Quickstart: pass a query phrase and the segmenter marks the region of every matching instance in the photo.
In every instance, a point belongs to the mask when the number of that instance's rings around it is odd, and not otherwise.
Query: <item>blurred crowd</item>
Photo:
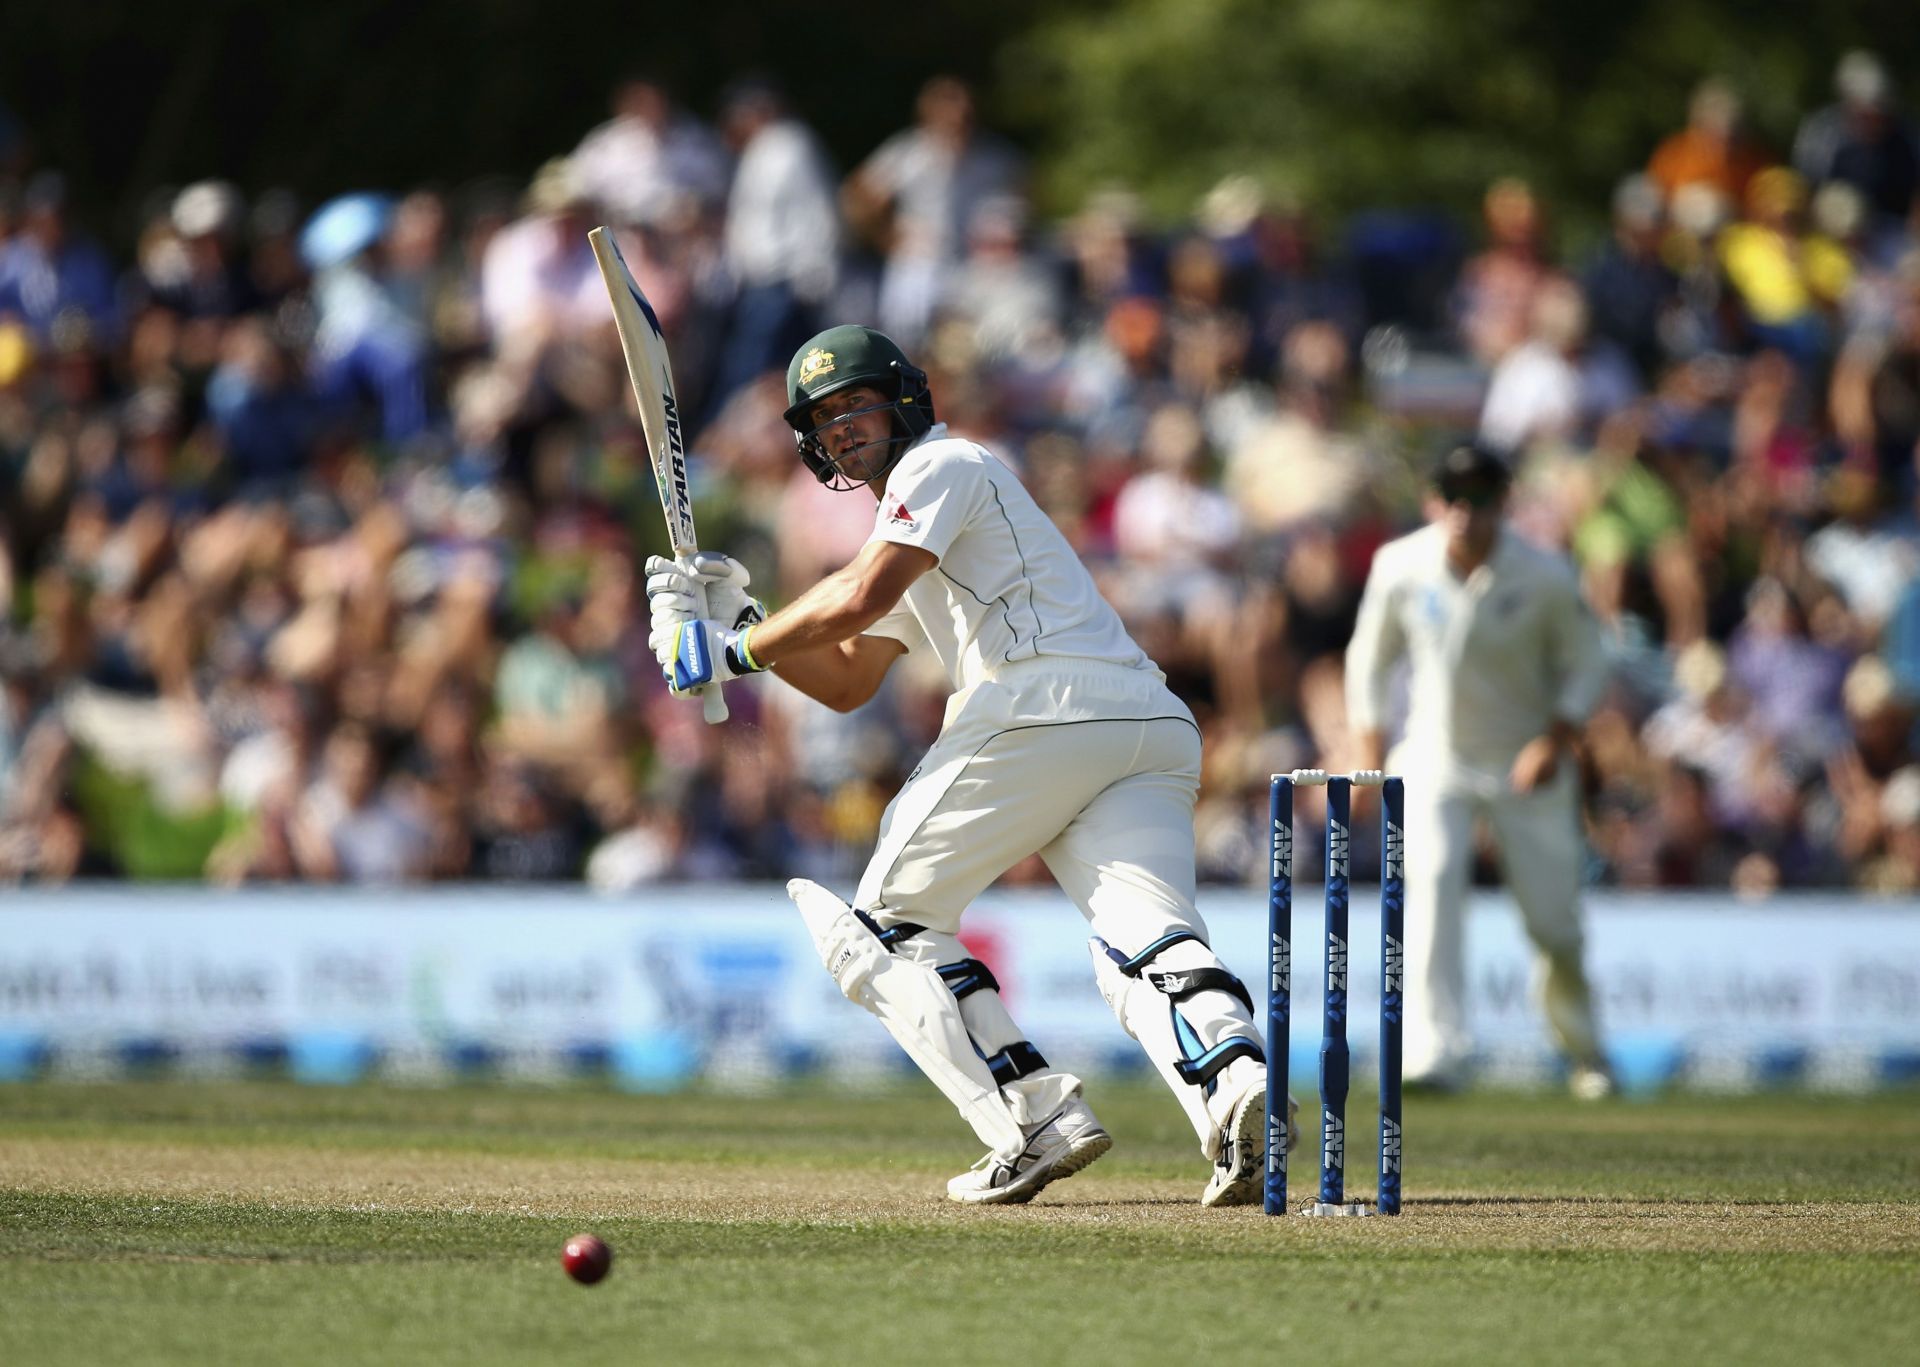
[[[580,879],[610,890],[675,878],[853,877],[888,796],[938,728],[946,685],[909,658],[873,704],[840,716],[767,679],[734,686],[727,727],[666,695],[649,652],[639,564],[665,534],[587,228],[611,223],[673,343],[704,545],[737,554],[776,604],[852,556],[872,524],[866,495],[827,493],[801,468],[781,417],[785,361],[817,326],[857,320],[885,328],[929,369],[939,417],[1017,467],[1204,725],[1207,761],[1197,826],[1204,879],[1251,883],[1263,875],[1265,775],[1301,764],[1347,765],[1341,658],[1372,551],[1422,518],[1423,471],[1448,441],[1474,431],[1516,462],[1515,525],[1574,556],[1614,654],[1614,683],[1584,745],[1594,881],[1629,887],[1920,889],[1920,203],[1920,143],[1881,64],[1856,52],[1787,147],[1749,133],[1736,88],[1708,79],[1641,167],[1622,167],[1607,238],[1591,251],[1561,251],[1551,204],[1517,178],[1489,186],[1480,223],[1385,212],[1337,223],[1245,177],[1223,180],[1180,223],[1153,222],[1126,185],[1107,186],[1059,221],[1037,220],[1023,157],[982,125],[964,83],[930,80],[905,126],[844,173],[772,83],[739,81],[706,121],[647,79],[614,90],[608,119],[522,184],[486,182],[300,204],[288,192],[208,180],[155,193],[124,255],[74,215],[58,168],[0,162],[0,880],[106,877],[278,880]]]

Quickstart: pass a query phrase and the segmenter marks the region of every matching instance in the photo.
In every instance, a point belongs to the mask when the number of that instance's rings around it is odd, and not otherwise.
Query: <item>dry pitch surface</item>
[[[86,1355],[116,1362],[1173,1362],[1814,1362],[1903,1358],[1920,1334],[1920,1099],[1693,1099],[1597,1106],[1492,1095],[1408,1102],[1407,1213],[1398,1219],[1315,1221],[1197,1207],[1204,1169],[1169,1099],[1147,1086],[1097,1086],[1092,1097],[1119,1141],[1112,1155],[1023,1208],[960,1209],[938,1199],[943,1181],[977,1155],[942,1101],[920,1088],[876,1096],[628,1097],[599,1091],[304,1089],[274,1083],[155,1083],[0,1087],[0,1362],[40,1363]],[[567,1282],[556,1260],[566,1234],[599,1231],[617,1250],[613,1276],[591,1290]],[[1372,1153],[1352,1154],[1357,1190],[1371,1182]],[[1372,1117],[1353,1109],[1356,1141]]]

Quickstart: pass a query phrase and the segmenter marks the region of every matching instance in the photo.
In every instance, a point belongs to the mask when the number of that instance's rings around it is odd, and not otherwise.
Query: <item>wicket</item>
[[[1401,1201],[1401,1039],[1404,993],[1403,956],[1405,884],[1403,854],[1404,786],[1402,778],[1371,770],[1332,776],[1318,769],[1271,776],[1270,794],[1269,960],[1266,1050],[1268,1061],[1265,1214],[1278,1215],[1287,1212],[1288,1153],[1286,1135],[1290,1067],[1292,936],[1293,788],[1324,785],[1327,790],[1324,998],[1322,1042],[1320,1051],[1321,1161],[1318,1197],[1306,1213],[1321,1216],[1363,1216],[1373,1214],[1362,1201],[1348,1201],[1345,1192],[1345,1112],[1348,1088],[1347,999],[1351,790],[1355,785],[1382,789],[1381,975],[1382,987],[1379,1058],[1380,1148],[1376,1210],[1381,1215],[1399,1214]]]

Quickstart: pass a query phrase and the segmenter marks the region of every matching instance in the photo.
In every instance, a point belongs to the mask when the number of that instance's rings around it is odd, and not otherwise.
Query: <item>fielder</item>
[[[1584,851],[1573,749],[1579,728],[1598,701],[1607,678],[1601,637],[1570,564],[1502,527],[1509,474],[1501,459],[1477,446],[1461,446],[1442,458],[1428,503],[1431,524],[1380,549],[1373,563],[1346,658],[1348,708],[1363,767],[1408,774],[1406,819],[1407,1010],[1403,1059],[1407,1086],[1457,1085],[1471,1052],[1465,1009],[1464,917],[1473,860],[1475,818],[1486,819],[1500,852],[1505,876],[1537,953],[1537,979],[1547,1020],[1570,1063],[1573,1092],[1590,1099],[1610,1094],[1614,1087],[1600,1044],[1584,964],[1579,888]],[[1403,739],[1385,756],[1385,723],[1392,666],[1404,656],[1411,666],[1410,707]]]
[[[820,702],[847,711],[873,697],[894,661],[909,651],[931,651],[954,685],[940,736],[884,813],[877,847],[850,906],[824,887],[798,878],[788,885],[826,966],[846,996],[874,1014],[989,1148],[981,1162],[946,1185],[950,1200],[1018,1204],[1096,1160],[1113,1142],[1082,1096],[1082,1080],[1052,1066],[1007,1013],[992,972],[957,939],[964,909],[1006,869],[1037,851],[1091,925],[1093,965],[1103,996],[1175,1092],[1214,1167],[1202,1204],[1247,1204],[1261,1195],[1265,1068],[1246,987],[1216,958],[1195,905],[1193,813],[1202,749],[1194,719],[1102,598],[1073,550],[1006,465],[937,423],[926,378],[885,335],[846,325],[813,337],[789,365],[787,417],[805,465],[832,489],[868,488],[879,501],[873,534],[855,560],[771,617],[746,595],[747,572],[727,556],[703,555],[693,577],[664,559],[648,562],[654,648],[676,694],[766,669]],[[707,586],[709,619],[693,617],[694,583]]]

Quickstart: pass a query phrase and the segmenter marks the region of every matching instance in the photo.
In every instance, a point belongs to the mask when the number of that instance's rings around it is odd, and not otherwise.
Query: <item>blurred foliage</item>
[[[1613,181],[1644,163],[1658,139],[1684,125],[1690,90],[1709,73],[1728,77],[1746,100],[1749,125],[1765,145],[1785,157],[1799,116],[1832,100],[1832,73],[1839,54],[1856,45],[1879,51],[1900,85],[1920,74],[1920,40],[1909,5],[1888,0],[1835,0],[1818,6],[1733,0],[1621,0],[1594,6],[1547,6],[1525,0],[1128,0],[1121,5],[1060,4],[1001,54],[1000,83],[1021,123],[1039,131],[1049,208],[1068,211],[1102,184],[1127,183],[1163,218],[1190,215],[1198,196],[1228,172],[1252,172],[1272,194],[1336,212],[1436,204],[1468,211],[1494,176],[1518,174],[1541,186],[1577,225],[1603,217]]]
[[[929,74],[947,70],[981,81],[986,115],[1036,152],[1043,207],[1067,212],[1100,184],[1126,182],[1168,219],[1190,213],[1197,195],[1228,171],[1252,171],[1271,190],[1334,211],[1431,203],[1469,210],[1490,177],[1513,172],[1537,180],[1576,223],[1603,214],[1609,184],[1684,120],[1689,89],[1710,72],[1732,78],[1763,141],[1784,154],[1799,114],[1828,102],[1835,59],[1853,45],[1875,48],[1909,91],[1920,76],[1920,33],[1907,0],[1662,0],[1565,7],[1520,0],[966,0],[844,0],[826,9],[711,0],[696,11],[660,0],[579,0],[560,8],[527,0],[338,0],[323,6],[270,6],[251,1],[10,0],[0,13],[0,99],[27,128],[42,165],[65,169],[94,221],[128,238],[141,205],[156,188],[216,174],[252,190],[289,185],[310,201],[347,189],[463,184],[492,173],[516,186],[603,118],[612,82],[630,72],[652,73],[707,117],[727,80],[752,69],[777,75],[846,169],[910,119],[914,91]]]

